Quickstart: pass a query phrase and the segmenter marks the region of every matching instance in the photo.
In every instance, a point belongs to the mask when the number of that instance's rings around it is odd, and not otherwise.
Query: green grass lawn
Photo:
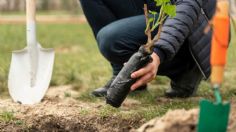
[[[96,42],[88,25],[84,24],[77,25],[75,24],[38,24],[38,41],[45,47],[54,47],[56,51],[56,57],[54,71],[51,83],[51,86],[68,85],[73,85],[74,88],[82,93],[80,95],[77,99],[81,101],[92,102],[100,102],[104,100],[92,97],[88,94],[95,88],[103,85],[111,76],[111,69],[108,62],[100,55]],[[190,109],[198,106],[198,103],[201,97],[213,99],[213,95],[208,82],[203,82],[199,89],[197,98],[182,99],[164,100],[160,101],[157,97],[163,97],[163,94],[166,88],[168,88],[169,80],[164,77],[159,77],[150,84],[148,91],[141,93],[133,93],[128,97],[142,102],[130,109],[129,113],[131,113],[132,117],[139,116],[146,119],[150,119],[156,116],[161,116],[169,110],[183,108]],[[18,50],[23,48],[26,46],[25,25],[0,25],[0,96],[4,98],[8,98],[7,85],[7,79],[11,56],[11,52],[14,50]],[[236,97],[236,41],[233,36],[233,42],[230,46],[228,61],[228,65],[226,69],[226,77],[222,92],[225,99],[231,99]],[[115,114],[126,113],[121,109],[115,110],[107,106],[100,112],[101,116],[117,113]]]

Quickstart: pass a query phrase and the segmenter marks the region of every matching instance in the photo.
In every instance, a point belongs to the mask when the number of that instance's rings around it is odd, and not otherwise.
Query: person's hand
[[[154,52],[151,56],[153,60],[153,61],[144,67],[137,71],[132,73],[130,77],[134,79],[139,78],[131,87],[131,89],[132,91],[138,88],[139,87],[144,85],[148,83],[153,80],[156,76],[158,69],[158,68],[160,64],[160,60],[159,56],[155,53]]]

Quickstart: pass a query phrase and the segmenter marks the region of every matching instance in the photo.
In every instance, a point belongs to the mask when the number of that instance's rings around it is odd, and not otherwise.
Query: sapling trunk
[[[144,7],[144,11],[146,19],[146,23],[147,27],[145,31],[146,34],[148,38],[147,44],[144,45],[139,48],[138,52],[134,53],[119,73],[111,85],[107,92],[106,101],[107,104],[109,104],[114,107],[120,107],[122,103],[125,99],[130,91],[130,87],[135,83],[137,79],[135,79],[131,78],[131,74],[136,71],[142,68],[152,61],[152,59],[151,55],[153,51],[153,47],[154,43],[155,42],[159,39],[161,31],[162,26],[162,22],[163,22],[166,16],[163,6],[170,6],[166,4],[169,2],[164,1],[166,2],[163,2],[161,6],[162,6],[161,11],[159,17],[157,21],[153,19],[149,19],[147,6],[145,3]],[[159,30],[157,36],[156,34],[152,40],[151,33],[154,29],[153,28],[151,29],[150,23],[154,23],[153,27],[159,25]]]

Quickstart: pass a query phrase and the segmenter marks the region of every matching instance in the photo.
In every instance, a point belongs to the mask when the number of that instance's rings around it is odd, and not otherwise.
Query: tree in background
[[[74,13],[78,12],[79,8],[77,0],[37,0],[37,8],[40,10],[66,10]],[[1,12],[14,11],[24,11],[25,9],[25,0],[0,0],[0,10]]]
[[[25,6],[25,1],[23,0],[0,0],[0,11],[20,11],[24,10]]]

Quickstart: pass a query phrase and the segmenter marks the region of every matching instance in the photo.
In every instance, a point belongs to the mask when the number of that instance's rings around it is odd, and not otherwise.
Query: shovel
[[[230,109],[230,105],[227,101],[227,103],[222,103],[222,101],[219,90],[219,87],[216,85],[214,88],[214,92],[216,97],[216,101],[217,102],[213,103],[207,100],[202,100],[200,103],[200,115],[198,127],[198,132],[226,132],[228,124],[228,121]]]
[[[53,49],[46,49],[42,48],[40,44],[37,42],[36,35],[36,21],[35,17],[36,9],[36,0],[26,0],[27,16],[27,47],[21,50],[13,51],[12,56],[8,81],[8,86],[10,95],[14,101],[23,104],[34,104],[40,102],[44,96],[49,86],[52,74],[55,54]]]
[[[217,10],[215,15],[213,19],[213,34],[211,52],[211,62],[212,68],[211,81],[216,101],[217,102],[213,103],[207,100],[202,100],[200,103],[200,113],[198,127],[198,132],[225,132],[227,131],[228,121],[230,110],[230,105],[228,102],[224,103],[223,104],[222,99],[220,93],[220,87],[223,81],[224,67],[226,63],[227,50],[229,42],[230,22],[229,14],[228,10],[229,5],[228,1],[224,0],[225,1],[218,1],[217,6]]]

